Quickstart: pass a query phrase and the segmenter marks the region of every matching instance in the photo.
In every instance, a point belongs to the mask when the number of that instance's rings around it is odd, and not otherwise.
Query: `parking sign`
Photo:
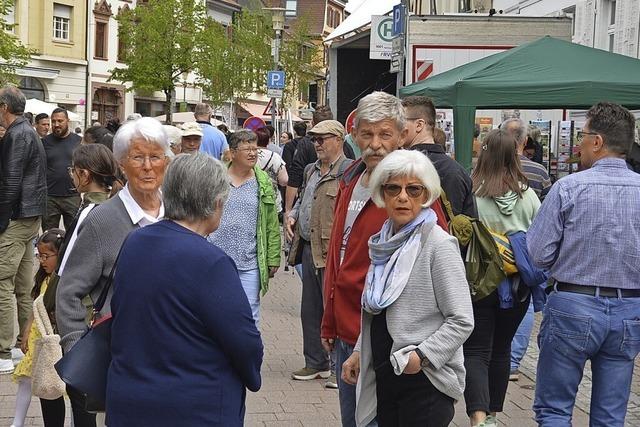
[[[284,89],[285,85],[285,71],[268,71],[267,76],[267,89]]]

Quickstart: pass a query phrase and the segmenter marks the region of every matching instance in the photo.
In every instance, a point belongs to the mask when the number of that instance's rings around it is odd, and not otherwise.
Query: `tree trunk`
[[[166,99],[165,104],[165,124],[170,125],[172,125],[173,103],[172,95],[173,91],[171,90],[164,90],[165,95]]]

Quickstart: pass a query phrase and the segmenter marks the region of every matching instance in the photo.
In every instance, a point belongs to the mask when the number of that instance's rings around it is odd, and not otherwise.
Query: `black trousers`
[[[39,399],[41,407],[42,415],[45,427],[64,427],[65,415],[65,406],[64,397],[60,397],[60,398],[52,400],[43,399]]]
[[[447,427],[450,423],[454,416],[454,400],[436,389],[422,371],[413,375],[395,375],[390,363],[376,370],[377,420],[379,427]]]
[[[74,427],[96,427],[96,415],[88,412],[84,409],[84,403],[85,399],[81,394],[71,387],[67,386],[66,390],[71,402],[73,417],[73,421]]]
[[[511,342],[529,306],[530,297],[523,302],[514,301],[514,308],[506,309],[500,309],[498,294],[495,292],[485,298],[473,304],[475,326],[471,335],[463,346],[466,372],[466,386],[464,394],[468,414],[478,411],[491,412],[502,412],[510,373]]]

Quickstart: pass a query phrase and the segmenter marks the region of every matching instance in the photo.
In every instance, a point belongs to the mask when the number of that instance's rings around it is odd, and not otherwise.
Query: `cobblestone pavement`
[[[263,386],[259,393],[247,393],[246,426],[317,426],[322,427],[339,426],[338,390],[325,389],[323,380],[304,382],[290,380],[290,373],[303,366],[301,328],[299,319],[300,291],[301,284],[295,275],[290,271],[278,273],[262,303],[261,326],[265,348],[265,356],[262,370]],[[520,381],[509,384],[504,411],[499,417],[499,425],[523,427],[535,426],[531,409],[534,389],[537,349],[533,342],[522,364]],[[10,376],[4,375],[0,377],[0,427],[10,426],[14,412],[16,386],[11,381]],[[587,426],[590,397],[590,372],[588,368],[578,394],[573,422],[574,426]],[[637,360],[626,424],[628,426],[640,426],[640,365]],[[41,426],[40,408],[37,399],[33,399],[26,426]],[[456,407],[456,414],[452,426],[469,426],[464,410],[464,402],[459,402]],[[536,323],[536,333],[539,323],[539,316]]]

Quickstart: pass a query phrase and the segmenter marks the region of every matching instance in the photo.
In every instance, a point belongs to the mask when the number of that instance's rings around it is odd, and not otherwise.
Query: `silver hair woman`
[[[369,239],[369,254],[371,261],[362,298],[362,328],[351,360],[359,369],[356,417],[358,425],[365,425],[376,418],[380,425],[448,426],[454,415],[454,402],[463,396],[465,373],[463,361],[462,345],[473,329],[473,314],[464,268],[456,240],[436,224],[436,215],[430,207],[440,196],[440,182],[435,168],[426,156],[417,151],[395,151],[383,159],[376,168],[370,179],[372,199],[378,207],[385,208],[389,217],[380,231]]]
[[[95,302],[107,281],[123,242],[130,231],[159,221],[165,215],[160,189],[169,160],[167,156],[169,149],[166,134],[160,122],[151,118],[143,118],[125,123],[114,136],[113,152],[128,181],[124,188],[115,196],[99,206],[92,208],[78,229],[77,240],[69,242],[67,261],[57,288],[56,299],[56,317],[63,349],[68,352],[87,329],[87,313],[92,308],[85,305],[86,299]],[[96,416],[85,411],[82,397],[68,390],[77,426]],[[109,304],[105,304],[102,314],[109,314]]]
[[[197,153],[191,155],[179,154],[168,168],[163,187],[167,219],[133,232],[124,243],[118,265],[111,307],[113,317],[111,342],[112,362],[109,369],[107,391],[109,424],[114,426],[137,425],[243,425],[245,388],[256,392],[260,387],[260,371],[263,347],[233,260],[219,248],[207,242],[204,237],[218,228],[229,189],[229,180],[223,164],[207,154]],[[210,399],[224,394],[224,399]],[[181,351],[167,351],[169,347]]]

